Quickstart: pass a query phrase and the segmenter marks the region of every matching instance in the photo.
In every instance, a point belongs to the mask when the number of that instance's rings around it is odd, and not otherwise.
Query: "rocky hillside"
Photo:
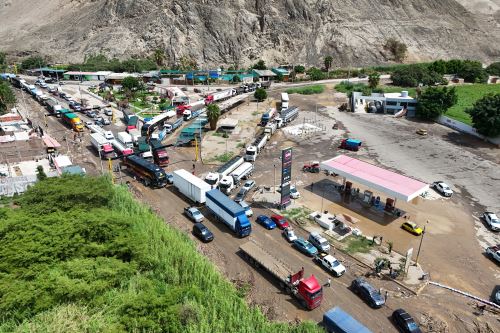
[[[236,0],[0,0],[0,50],[19,55],[38,53],[51,56],[52,60],[62,62],[81,61],[87,53],[102,53],[123,58],[133,55],[148,55],[158,48],[164,49],[170,63],[178,62],[182,57],[191,58],[204,65],[230,64],[247,65],[261,58],[270,63],[300,63],[317,66],[326,54],[334,55],[334,65],[361,65],[385,63],[392,59],[382,46],[387,39],[393,37],[407,44],[409,49],[408,61],[455,57],[477,59],[487,62],[500,59],[500,8],[495,0]]]

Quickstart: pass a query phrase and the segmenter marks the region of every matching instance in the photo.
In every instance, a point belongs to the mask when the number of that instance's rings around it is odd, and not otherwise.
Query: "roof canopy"
[[[357,159],[343,155],[339,155],[331,159],[321,162],[321,168],[335,173],[352,180],[358,183],[387,194],[392,197],[406,201],[410,201],[428,189],[429,185],[409,177],[387,170]]]

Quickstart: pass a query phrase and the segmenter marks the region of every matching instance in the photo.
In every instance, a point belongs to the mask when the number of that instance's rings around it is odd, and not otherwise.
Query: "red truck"
[[[297,298],[302,306],[310,310],[320,306],[323,296],[323,289],[314,275],[307,278],[304,277],[304,269],[303,267],[296,273],[285,263],[275,257],[262,246],[254,241],[250,241],[240,246],[240,251],[242,251],[246,259],[257,268],[262,267],[279,280],[280,287],[290,294]]]

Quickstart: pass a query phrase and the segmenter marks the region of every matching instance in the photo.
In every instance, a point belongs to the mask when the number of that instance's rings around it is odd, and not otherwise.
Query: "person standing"
[[[331,278],[328,278],[327,280],[327,284],[326,282],[325,286],[330,287],[331,287]]]

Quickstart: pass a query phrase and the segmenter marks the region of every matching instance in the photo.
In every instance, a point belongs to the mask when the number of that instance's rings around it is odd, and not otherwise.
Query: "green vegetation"
[[[355,253],[367,253],[372,249],[373,245],[372,241],[368,239],[363,236],[349,236],[342,241],[346,243],[347,243],[347,248],[346,246],[345,251],[352,254]]]
[[[23,60],[21,64],[21,68],[24,69],[28,69],[39,68],[47,66],[47,62],[43,57],[39,56],[32,56]]]
[[[7,113],[14,105],[16,102],[16,98],[12,89],[11,88],[10,84],[4,81],[0,81],[0,115]]]
[[[321,332],[315,323],[309,322],[298,325],[269,322],[257,308],[249,308],[244,299],[250,286],[243,284],[238,289],[222,277],[207,259],[198,253],[193,242],[184,234],[174,229],[152,213],[151,209],[134,201],[125,187],[114,187],[108,179],[76,176],[65,176],[61,178],[49,178],[29,189],[27,193],[16,199],[17,208],[0,208],[0,264],[2,273],[0,277],[0,332],[184,332],[188,333],[221,332]]]
[[[148,58],[140,59],[130,59],[122,61],[116,58],[108,59],[104,54],[93,54],[85,57],[84,63],[71,64],[66,68],[70,71],[107,71],[105,70],[116,72],[139,72],[151,70],[155,70],[157,66],[154,60]]]
[[[225,152],[224,154],[218,155],[213,158],[213,160],[218,162],[225,163],[229,161],[234,155],[234,153],[230,152]],[[221,142],[224,143],[226,142]]]
[[[217,123],[220,117],[221,113],[220,109],[218,105],[212,103],[207,106],[207,117],[209,121],[211,130],[215,130],[217,127]]]
[[[395,61],[398,62],[402,62],[406,57],[407,51],[407,47],[404,43],[399,41],[394,38],[389,38],[384,46],[384,48],[390,51],[393,56]]]
[[[295,72],[300,74],[305,73],[305,67],[301,65],[296,65],[298,66],[294,66],[294,70]]]
[[[368,86],[373,89],[375,88],[379,85],[380,79],[380,74],[375,72],[376,73],[371,73],[369,76],[368,82]]]
[[[281,212],[281,214],[290,220],[296,221],[300,220],[305,219],[313,212],[307,208],[303,207],[297,208],[292,208]]]
[[[500,62],[495,62],[491,64],[486,68],[487,74],[488,72],[491,76],[492,75],[500,76]],[[0,63],[1,65],[1,60]]]
[[[448,110],[445,114],[446,116],[464,123],[472,126],[472,120],[469,114],[465,110],[472,107],[474,103],[486,95],[492,93],[500,93],[500,85],[476,84],[473,85],[466,85],[456,86],[456,90],[458,98],[457,103]]]
[[[500,93],[495,94],[490,94],[485,96],[474,103],[473,107],[465,111],[471,115],[474,127],[478,130],[479,133],[484,135],[488,137],[495,137],[500,135]]]
[[[444,83],[442,75],[429,69],[429,66],[424,65],[420,64],[416,64],[396,69],[391,75],[391,79],[393,84],[397,86],[416,87],[420,84],[427,86],[433,86],[437,84]]]
[[[0,52],[0,73],[6,72],[7,71],[7,67],[6,54],[2,52]]]
[[[324,64],[326,71],[329,71],[332,66],[333,61],[333,57],[331,56],[326,56],[324,59]]]
[[[263,102],[267,97],[267,93],[265,89],[261,88],[257,88],[254,93],[254,98],[259,102]]]
[[[323,92],[326,86],[322,85],[310,85],[312,86],[307,86],[295,88],[290,88],[285,91],[289,94],[301,94],[306,95],[319,94]]]
[[[390,85],[384,86],[379,86],[376,88],[372,89],[364,83],[355,83],[344,81],[335,86],[335,90],[348,94],[348,96],[351,96],[352,91],[357,91],[361,92],[365,95],[369,95],[373,92],[380,92],[389,93],[400,92],[404,90],[408,91],[409,95],[415,97],[416,95],[416,88],[412,88],[395,86]]]
[[[428,120],[434,120],[442,114],[446,112],[449,108],[456,104],[458,99],[455,86],[451,88],[445,87],[441,88],[433,87],[429,87],[423,91],[419,97],[416,112],[416,116],[421,119]]]
[[[267,67],[264,60],[260,59],[257,63],[252,66],[252,69],[261,70],[266,70],[267,68]]]

